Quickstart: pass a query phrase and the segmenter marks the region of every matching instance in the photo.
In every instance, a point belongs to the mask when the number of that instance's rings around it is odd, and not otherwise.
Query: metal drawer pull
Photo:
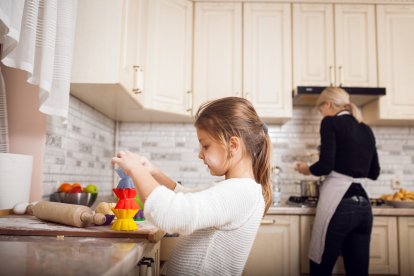
[[[143,91],[143,71],[141,67],[137,65],[133,65],[133,73],[134,71],[133,79],[133,83],[132,92],[136,94],[142,93]]]
[[[276,220],[274,219],[264,219],[261,221],[261,225],[266,225],[275,224],[276,222]]]

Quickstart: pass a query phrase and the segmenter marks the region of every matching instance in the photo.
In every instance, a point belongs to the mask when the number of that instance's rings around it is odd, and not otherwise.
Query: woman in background
[[[367,193],[357,178],[369,178],[374,180],[378,178],[380,172],[375,137],[370,127],[363,123],[360,112],[356,106],[350,101],[348,93],[339,87],[329,87],[322,92],[316,103],[323,117],[320,128],[321,143],[319,160],[309,167],[305,162],[296,164],[296,170],[304,175],[327,176],[321,187],[312,234],[309,253],[310,263],[310,275],[331,275],[338,256],[342,254],[347,275],[368,275],[370,242],[372,226],[372,211]]]
[[[210,102],[201,106],[196,115],[195,126],[200,146],[199,157],[208,167],[213,176],[224,176],[225,179],[204,190],[196,192],[189,191],[169,178],[144,158],[136,154],[121,151],[112,159],[113,163],[119,166],[132,178],[140,198],[145,200],[144,213],[146,219],[159,228],[167,232],[180,234],[179,240],[168,263],[167,275],[241,275],[263,216],[271,204],[270,175],[271,144],[266,125],[261,121],[251,103],[243,98],[235,97],[227,97]]]

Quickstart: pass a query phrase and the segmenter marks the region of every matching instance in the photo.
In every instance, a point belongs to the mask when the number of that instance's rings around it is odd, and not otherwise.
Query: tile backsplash
[[[65,182],[78,182],[84,185],[91,183],[97,185],[101,193],[110,195],[113,181],[113,172],[110,160],[113,155],[114,150],[115,132],[115,122],[77,99],[71,96],[69,113],[67,123],[63,122],[60,118],[52,117],[48,117],[46,137],[46,145],[44,161],[44,170],[43,193],[45,198],[48,198],[51,193],[55,191],[59,184]]]
[[[109,161],[115,149],[114,141],[115,127],[115,122],[71,96],[69,123],[65,125],[51,119],[48,123],[47,141],[45,159],[45,170],[44,193],[47,197],[55,188],[57,182],[70,181],[89,182],[97,184],[103,193],[111,194],[113,171]],[[119,130],[119,149],[127,149],[145,156],[172,178],[188,186],[195,186],[222,179],[210,175],[208,169],[198,157],[199,147],[193,124],[141,123],[120,123]],[[300,194],[300,187],[294,183],[305,178],[293,170],[293,162],[298,161],[314,162],[317,157],[317,147],[319,143],[319,125],[321,118],[317,111],[311,107],[294,107],[293,118],[283,125],[268,125],[269,131],[273,146],[272,164],[278,166],[282,169],[280,176],[280,184],[282,192],[286,194]],[[391,185],[397,180],[404,187],[414,191],[414,127],[403,126],[397,127],[389,127],[377,126],[372,128],[376,136],[381,168],[380,178],[376,181],[368,181],[364,183],[371,196],[393,192]]]

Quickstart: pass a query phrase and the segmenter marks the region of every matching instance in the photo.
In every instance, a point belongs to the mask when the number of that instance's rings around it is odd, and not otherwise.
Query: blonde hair
[[[208,132],[211,136],[224,144],[228,142],[231,137],[235,136],[240,138],[244,143],[246,150],[252,161],[254,177],[256,182],[262,184],[262,191],[265,202],[265,214],[271,204],[270,172],[271,142],[267,132],[267,127],[260,119],[253,106],[248,100],[238,97],[226,97],[208,102],[202,105],[196,113],[194,127]]]
[[[350,101],[350,97],[348,93],[343,89],[339,87],[326,87],[321,93],[316,102],[316,106],[319,106],[326,102],[330,102],[340,110],[345,110],[349,111],[354,118],[359,122],[363,121],[362,115],[360,111],[356,105]]]

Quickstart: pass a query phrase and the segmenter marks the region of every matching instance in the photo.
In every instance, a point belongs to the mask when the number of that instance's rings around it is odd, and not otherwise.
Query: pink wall
[[[45,149],[46,129],[46,115],[39,111],[38,87],[27,83],[27,72],[20,70],[11,68],[1,65],[6,87],[7,102],[9,131],[10,153],[33,155],[33,166],[32,181],[30,195],[30,201],[35,201],[40,200],[43,193],[42,185],[43,179],[43,158]]]

